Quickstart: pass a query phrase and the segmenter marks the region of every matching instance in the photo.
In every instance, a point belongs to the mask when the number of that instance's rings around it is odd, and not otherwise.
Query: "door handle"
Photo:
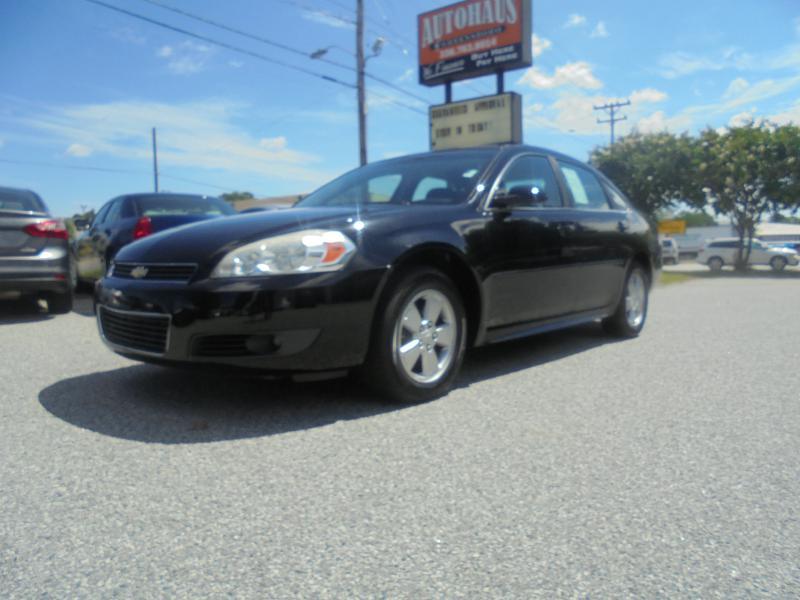
[[[621,233],[623,233],[627,231],[629,227],[628,223],[625,221],[619,221],[618,224],[618,228]]]

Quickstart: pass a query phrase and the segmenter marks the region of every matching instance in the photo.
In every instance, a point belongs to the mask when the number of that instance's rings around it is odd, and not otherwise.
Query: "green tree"
[[[687,227],[707,227],[716,225],[716,221],[712,215],[702,211],[682,211],[674,216],[673,218],[686,221]]]
[[[695,157],[698,180],[716,214],[723,214],[729,217],[739,237],[736,268],[740,270],[746,269],[756,228],[765,215],[796,204],[800,180],[797,164],[800,160],[800,131],[794,126],[778,127],[766,122],[753,123],[720,131],[709,128],[700,134]]]
[[[234,192],[225,193],[221,195],[221,198],[227,202],[232,205],[236,202],[245,200],[249,200],[254,199],[254,195],[249,192],[232,191]]]
[[[657,213],[666,211],[682,200],[695,205],[702,205],[704,197],[693,176],[694,140],[687,134],[677,136],[667,132],[646,134],[635,132],[622,138],[612,146],[598,147],[591,154],[590,162],[612,180],[629,198],[636,207],[652,221],[657,220]]]

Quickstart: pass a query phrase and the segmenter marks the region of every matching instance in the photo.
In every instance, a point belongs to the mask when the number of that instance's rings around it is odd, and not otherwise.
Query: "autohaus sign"
[[[432,86],[458,80],[530,66],[532,62],[531,49],[531,23],[530,0],[466,0],[442,8],[418,15],[419,76],[421,84]]]

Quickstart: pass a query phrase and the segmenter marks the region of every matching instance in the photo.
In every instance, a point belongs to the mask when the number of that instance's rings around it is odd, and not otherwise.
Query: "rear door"
[[[626,266],[631,253],[627,238],[631,220],[626,206],[612,205],[605,189],[597,175],[584,165],[564,160],[558,160],[558,166],[571,202],[570,219],[574,224],[565,234],[567,250],[570,256],[570,284],[575,293],[572,300],[574,311],[588,311],[607,307],[616,302],[622,285]]]

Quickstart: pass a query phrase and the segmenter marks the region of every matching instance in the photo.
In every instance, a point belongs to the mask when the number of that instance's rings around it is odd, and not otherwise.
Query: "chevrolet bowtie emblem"
[[[142,266],[138,266],[132,269],[130,273],[133,278],[140,279],[146,277],[149,271],[148,267]]]

